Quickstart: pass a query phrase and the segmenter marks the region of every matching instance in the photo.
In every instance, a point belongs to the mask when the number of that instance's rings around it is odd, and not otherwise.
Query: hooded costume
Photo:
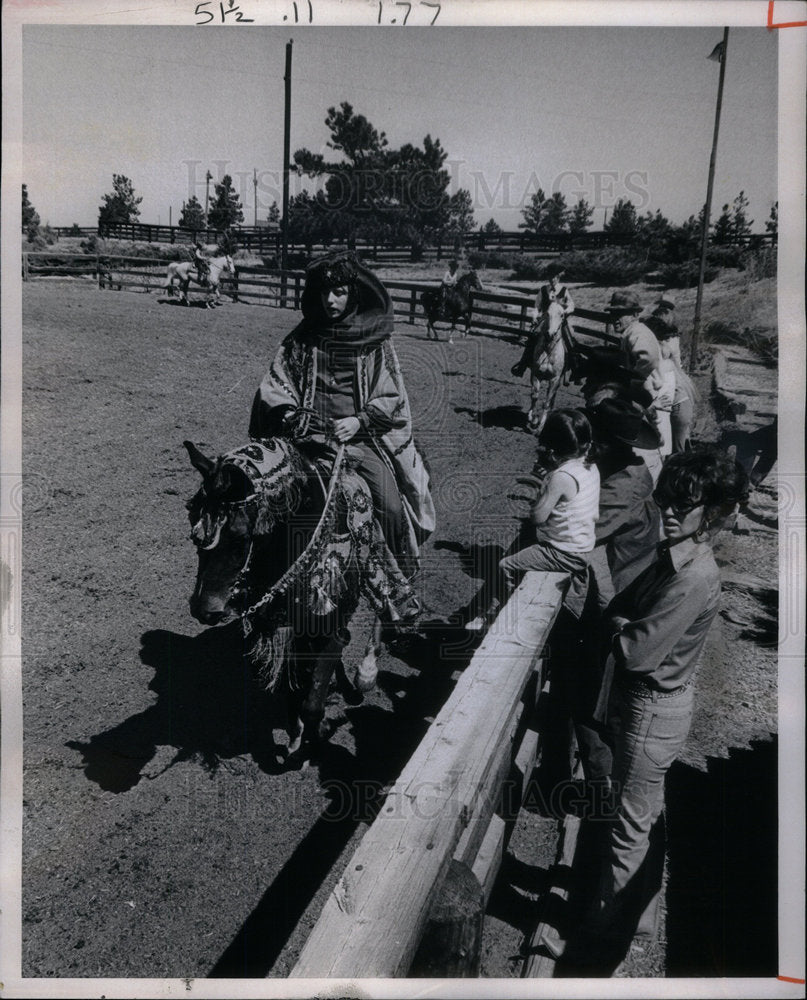
[[[390,339],[393,329],[393,309],[390,297],[378,279],[349,253],[338,253],[319,260],[308,268],[301,304],[303,318],[282,343],[255,396],[249,426],[249,437],[256,439],[290,435],[328,473],[337,445],[330,432],[332,420],[353,416],[359,420],[359,432],[347,442],[347,454],[361,473],[365,474],[389,542],[384,513],[402,507],[402,544],[390,545],[396,555],[418,559],[418,545],[435,530],[435,510],[429,487],[429,474],[414,443],[410,408],[397,355]],[[347,308],[335,319],[326,312],[322,292],[342,285],[350,289]],[[380,461],[392,477],[399,494],[392,498],[381,474],[373,483],[366,469],[377,468]]]

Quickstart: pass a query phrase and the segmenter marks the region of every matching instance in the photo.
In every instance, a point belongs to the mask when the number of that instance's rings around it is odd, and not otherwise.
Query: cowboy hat
[[[656,303],[657,307],[670,310],[675,310],[675,300],[668,292],[663,292]]]
[[[629,292],[614,292],[611,297],[607,310],[610,312],[638,312],[642,308],[637,296],[633,293]]]
[[[607,398],[602,400],[596,406],[585,409],[596,438],[614,439],[639,449],[651,449],[658,448],[662,442],[661,434],[643,407],[636,403],[624,398]]]

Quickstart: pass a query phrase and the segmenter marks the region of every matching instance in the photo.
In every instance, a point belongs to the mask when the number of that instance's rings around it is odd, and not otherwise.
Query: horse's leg
[[[362,660],[357,671],[356,686],[360,691],[365,692],[371,690],[375,687],[378,672],[377,659],[381,647],[382,625],[381,617],[376,615],[371,633],[366,646]]]
[[[288,748],[288,757],[300,762],[314,757],[324,741],[323,724],[325,712],[325,705],[334,671],[341,660],[344,642],[339,632],[321,641],[307,645],[312,661],[307,689],[297,711],[293,712],[289,730],[290,740]]]

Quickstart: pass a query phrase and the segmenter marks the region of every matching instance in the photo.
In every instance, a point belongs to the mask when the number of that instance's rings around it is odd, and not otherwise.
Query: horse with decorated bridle
[[[232,275],[236,272],[231,254],[224,254],[208,259],[209,268],[207,274],[203,276],[199,268],[191,262],[171,262],[167,269],[165,289],[169,297],[173,295],[175,281],[178,286],[180,295],[180,302],[184,305],[188,305],[188,291],[191,281],[206,289],[207,295],[205,304],[208,309],[221,304],[220,289],[221,273],[226,270]]]
[[[192,538],[198,553],[197,579],[190,601],[191,614],[203,624],[220,625],[240,618],[250,657],[262,686],[272,694],[285,694],[289,713],[287,762],[300,763],[314,756],[325,739],[324,708],[331,682],[336,676],[348,701],[361,701],[362,677],[374,679],[381,632],[379,622],[400,620],[400,609],[419,610],[416,596],[385,545],[366,482],[345,463],[344,446],[340,447],[328,476],[292,442],[282,437],[251,442],[212,461],[190,442],[184,442],[193,465],[203,478],[201,487],[187,504]],[[347,627],[363,595],[378,616],[354,682],[347,678],[341,653],[349,637]]]

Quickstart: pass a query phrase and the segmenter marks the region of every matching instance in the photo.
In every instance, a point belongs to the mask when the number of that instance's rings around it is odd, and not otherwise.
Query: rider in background
[[[199,284],[206,284],[209,277],[209,262],[205,251],[201,243],[197,240],[194,244],[193,255],[193,262],[197,269],[199,274]]]
[[[541,325],[541,321],[546,317],[551,302],[556,301],[564,311],[562,331],[565,349],[570,350],[574,347],[573,332],[569,318],[575,308],[574,302],[567,288],[559,282],[564,273],[562,269],[551,270],[548,283],[540,288],[531,313],[532,323],[521,359],[511,369],[511,374],[517,377],[522,377],[529,366],[534,355],[535,337]]]
[[[444,307],[448,290],[455,287],[460,276],[458,268],[459,262],[457,258],[451,258],[448,263],[448,266],[442,278],[440,288],[440,305],[441,309]]]

